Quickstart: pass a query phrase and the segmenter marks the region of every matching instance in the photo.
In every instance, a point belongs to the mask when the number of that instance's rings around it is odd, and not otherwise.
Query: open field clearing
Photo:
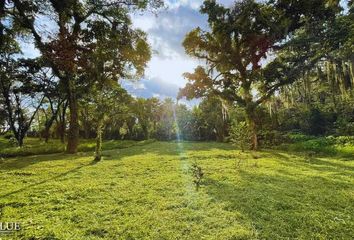
[[[92,152],[73,155],[57,154],[12,158],[2,160],[0,167],[1,190],[0,195],[1,222],[17,220],[23,228],[16,235],[0,236],[6,239],[200,239],[351,239],[354,234],[354,162],[348,158],[321,157],[270,150],[242,153],[229,144],[216,143],[170,142],[156,142],[148,144],[104,151],[102,162],[92,162]],[[204,175],[197,191],[190,169],[194,162],[201,168]]]

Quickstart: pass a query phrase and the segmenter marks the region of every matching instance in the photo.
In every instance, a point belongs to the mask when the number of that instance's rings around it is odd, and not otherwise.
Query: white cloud
[[[191,58],[185,54],[182,44],[184,38],[187,33],[198,26],[205,27],[207,26],[207,18],[199,13],[199,8],[203,0],[198,1],[182,0],[180,1],[167,1],[168,9],[159,13],[157,16],[153,14],[149,13],[142,15],[135,15],[133,18],[133,22],[134,26],[143,30],[148,33],[148,39],[154,53],[152,58],[146,70],[145,79],[160,79],[161,84],[162,83],[172,84],[182,88],[186,83],[186,81],[182,75],[186,72],[192,72],[198,64],[197,60]],[[164,94],[159,93],[161,97]]]
[[[27,40],[28,41],[19,41],[21,49],[25,57],[30,58],[35,58],[40,56],[40,52],[39,51],[32,42]]]
[[[192,72],[197,65],[201,63],[185,54],[182,44],[185,35],[196,27],[200,27],[204,29],[208,29],[207,20],[207,16],[201,14],[199,10],[204,0],[165,0],[167,10],[162,11],[155,15],[151,13],[147,13],[133,16],[133,25],[147,32],[149,42],[154,52],[153,56],[147,67],[144,82],[149,81],[153,84],[167,85],[171,84],[180,87],[185,87],[186,81],[181,74],[187,72]],[[221,0],[217,2],[227,5],[231,4],[234,0]],[[174,91],[169,91],[165,88],[161,88],[165,93],[176,95]],[[148,93],[146,92],[142,94],[148,96],[157,92]],[[154,88],[150,84],[146,91]],[[160,97],[165,94],[162,92],[158,92]]]
[[[168,8],[171,9],[180,8],[178,7],[184,6],[189,7],[193,9],[198,10],[201,5],[203,2],[203,0],[167,0],[165,3]]]
[[[182,75],[183,73],[187,72],[191,72],[198,64],[198,62],[192,59],[180,56],[177,56],[173,58],[162,58],[154,57],[150,62],[147,69],[146,74],[149,77],[154,78],[158,78],[165,82],[172,83],[180,87],[184,86],[186,82]]]

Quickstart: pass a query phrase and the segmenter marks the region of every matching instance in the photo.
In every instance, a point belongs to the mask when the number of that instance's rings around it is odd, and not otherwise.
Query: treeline
[[[162,100],[155,98],[148,99],[131,97],[124,89],[120,89],[113,94],[114,98],[110,105],[102,106],[102,110],[110,115],[103,120],[102,133],[105,139],[115,139],[144,140],[148,139],[167,140],[216,141],[230,141],[230,132],[233,126],[246,121],[246,114],[244,110],[236,105],[232,105],[217,97],[204,98],[198,105],[191,107],[170,98]],[[318,75],[313,75],[311,81],[305,85],[302,81],[308,81],[304,79],[283,89],[279,95],[273,97],[257,110],[257,123],[260,127],[259,136],[261,144],[272,144],[282,140],[282,135],[292,132],[321,136],[326,135],[354,135],[354,105],[353,87],[348,88],[344,94],[332,94],[327,88],[332,85],[327,81],[318,81]],[[68,122],[65,116],[68,114],[66,102],[59,99],[44,99],[38,110],[35,118],[27,135],[33,137],[37,137],[47,141],[53,138],[65,141]],[[85,94],[80,101],[80,113],[79,117],[80,131],[80,137],[85,139],[96,138],[98,129],[97,119],[98,109],[97,105],[89,94]],[[2,126],[6,126],[6,121],[2,121]],[[309,86],[311,90],[303,90]],[[336,89],[340,89],[339,84]]]
[[[145,33],[132,27],[130,14],[135,11],[157,10],[164,4],[157,0],[133,1],[77,1],[9,0],[0,2],[0,124],[3,132],[10,131],[19,146],[23,146],[23,139],[28,135],[39,137],[46,141],[53,137],[67,142],[67,152],[75,154],[80,138],[97,138],[96,159],[100,159],[102,138],[115,139],[203,140],[243,142],[255,149],[261,144],[275,144],[285,132],[295,131],[313,135],[353,135],[354,37],[354,12],[353,1],[344,1],[344,7],[337,1],[317,0],[295,1],[281,0],[259,1],[249,0],[237,1],[230,7],[226,7],[213,0],[205,0],[200,11],[208,17],[209,30],[197,28],[187,34],[182,44],[187,54],[203,63],[192,72],[183,74],[188,82],[178,95],[178,99],[200,98],[201,103],[193,108],[189,108],[170,99],[161,100],[132,98],[119,84],[120,79],[138,79],[142,77],[147,64],[151,57],[151,50]],[[32,41],[40,54],[37,58],[28,58],[22,53],[24,41]],[[44,30],[40,23],[45,18],[50,26]]]
[[[210,141],[215,140],[222,141],[226,140],[230,118],[226,108],[219,99],[205,99],[197,106],[191,108],[170,98],[162,100],[155,98],[148,99],[140,98],[134,98],[128,95],[122,88],[121,90],[124,94],[124,104],[122,98],[117,97],[109,108],[104,108],[103,111],[109,112],[109,117],[104,120],[102,130],[105,139],[115,139],[144,140],[148,139],[167,140],[181,140]],[[58,117],[48,133],[46,130],[46,123],[48,120],[48,116],[52,116],[52,109],[41,107],[38,112],[37,117],[28,135],[34,137],[39,137],[46,141],[46,137],[63,139],[63,134],[62,123]],[[80,138],[88,139],[97,137],[97,109],[94,103],[85,100],[80,102],[80,115],[79,119],[80,127]]]

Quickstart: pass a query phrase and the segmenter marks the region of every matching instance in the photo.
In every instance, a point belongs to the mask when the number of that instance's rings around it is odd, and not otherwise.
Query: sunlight
[[[180,168],[182,171],[182,176],[187,176],[185,175],[189,173],[190,165],[186,152],[183,145],[183,136],[182,136],[178,122],[178,118],[176,112],[176,108],[178,105],[178,99],[176,105],[173,106],[173,114],[175,129],[176,133],[176,137],[177,149],[180,161]],[[186,183],[185,188],[185,193],[190,203],[194,198],[192,193],[194,192],[193,187],[194,187],[191,181],[187,179],[184,179]]]

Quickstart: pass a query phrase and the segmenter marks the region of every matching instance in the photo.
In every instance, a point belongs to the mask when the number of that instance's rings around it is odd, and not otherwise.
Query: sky
[[[152,97],[157,97],[161,99],[168,97],[176,98],[179,88],[181,88],[187,83],[182,74],[186,72],[192,72],[196,66],[203,63],[190,57],[185,54],[182,44],[185,35],[198,26],[203,29],[207,29],[207,17],[199,12],[203,0],[165,0],[166,8],[157,14],[149,13],[136,14],[132,15],[133,26],[141,29],[148,34],[148,39],[153,51],[153,56],[147,67],[144,78],[137,82],[123,82],[123,86],[134,96],[147,98]],[[232,3],[232,0],[221,0],[217,2],[228,5]]]

